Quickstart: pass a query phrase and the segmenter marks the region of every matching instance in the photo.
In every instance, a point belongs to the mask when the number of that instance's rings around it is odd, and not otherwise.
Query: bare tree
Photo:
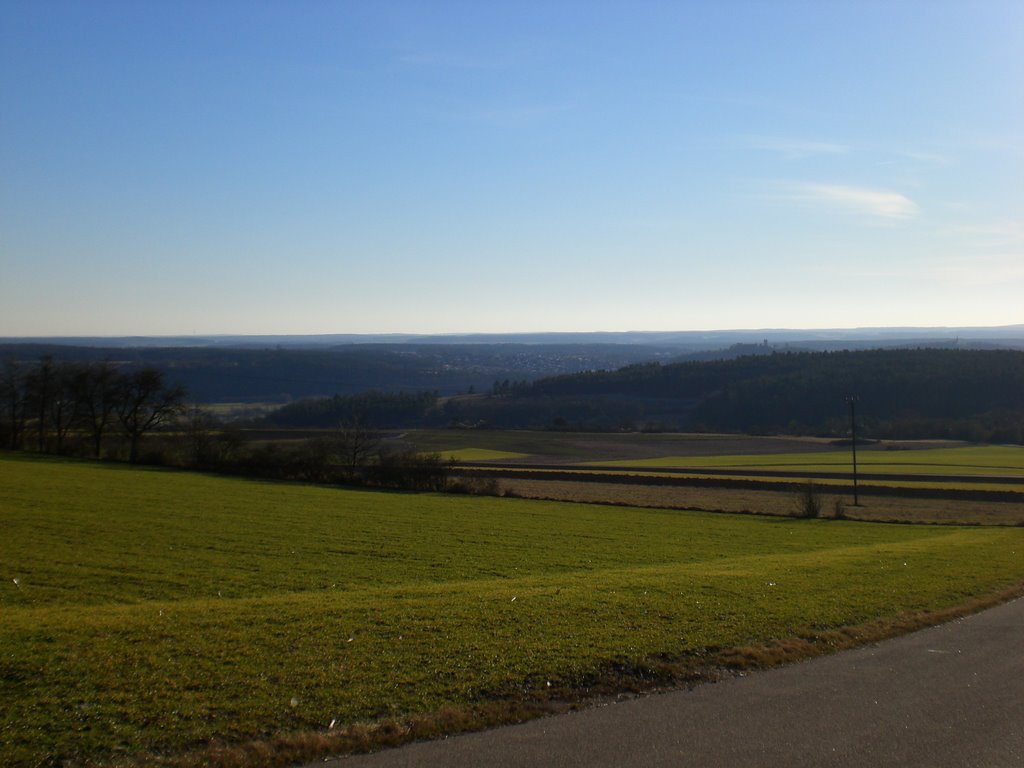
[[[188,454],[188,460],[192,465],[201,467],[209,465],[213,458],[216,430],[219,424],[212,414],[202,410],[197,403],[189,408],[185,424],[185,435]]]
[[[52,357],[44,356],[38,366],[28,374],[26,381],[27,404],[30,412],[36,419],[37,450],[43,452],[47,450],[49,413],[54,392],[56,375]]]
[[[165,385],[163,373],[157,369],[147,367],[121,377],[116,408],[118,418],[129,439],[129,461],[133,464],[137,462],[139,441],[143,435],[174,419],[184,411],[185,389],[180,384],[172,387]]]
[[[370,460],[378,451],[381,441],[380,434],[375,430],[369,428],[359,414],[354,414],[351,418],[345,421],[338,430],[333,441],[337,453],[346,476],[349,481],[356,479]]]
[[[93,444],[93,455],[97,458],[101,457],[103,439],[113,418],[121,388],[117,371],[108,360],[78,369],[73,377],[72,384],[78,404],[78,413],[80,422],[89,433]]]
[[[6,445],[12,449],[18,450],[21,446],[27,418],[27,375],[22,366],[16,360],[7,360],[0,374],[0,396],[3,400],[3,428],[6,434]]]
[[[81,406],[75,384],[79,371],[86,370],[86,366],[63,362],[53,368],[51,394],[48,404],[48,421],[52,429],[56,441],[54,449],[58,454],[63,453],[67,436],[72,427],[77,423]]]

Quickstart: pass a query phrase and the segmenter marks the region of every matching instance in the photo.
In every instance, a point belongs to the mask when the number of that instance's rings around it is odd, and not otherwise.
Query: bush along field
[[[768,649],[835,644],[871,625],[878,636],[920,614],[1012,595],[1024,582],[1024,528],[934,527],[766,518],[509,499],[344,490],[0,454],[0,763],[9,766],[108,763],[172,764],[283,764],[324,752],[505,720],[624,685],[643,688],[645,676],[673,685],[689,674],[725,663],[759,663]]]

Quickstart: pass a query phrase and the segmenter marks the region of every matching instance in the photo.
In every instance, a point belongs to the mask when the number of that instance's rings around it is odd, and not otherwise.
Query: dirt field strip
[[[572,481],[502,479],[498,483],[500,489],[513,495],[529,498],[674,509],[775,515],[786,516],[793,514],[796,503],[795,492],[715,488],[699,488]],[[820,491],[824,504],[823,516],[834,517],[836,500],[843,504],[843,513],[851,519],[880,522],[999,525],[1024,525],[1024,503],[998,503],[964,500],[925,499],[879,496],[863,497],[859,507],[852,507],[852,495],[846,486],[840,490],[822,487]]]

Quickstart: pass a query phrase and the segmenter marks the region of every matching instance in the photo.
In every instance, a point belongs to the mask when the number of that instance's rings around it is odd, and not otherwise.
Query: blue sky
[[[238,333],[480,332],[1001,325],[1024,321],[1024,2],[1005,2],[576,2],[64,2],[0,2],[0,336]]]

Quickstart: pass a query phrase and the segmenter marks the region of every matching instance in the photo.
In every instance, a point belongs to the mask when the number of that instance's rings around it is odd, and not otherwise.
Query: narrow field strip
[[[852,471],[845,477],[823,477],[813,474],[826,469],[788,467],[772,473],[760,468],[755,472],[737,468],[732,472],[726,469],[673,467],[653,468],[638,467],[617,469],[557,467],[497,466],[493,468],[470,466],[470,470],[483,476],[491,475],[496,478],[521,479],[550,477],[551,481],[568,480],[576,476],[581,481],[601,482],[603,478],[637,479],[636,484],[641,485],[643,477],[655,480],[676,480],[683,486],[687,478],[699,481],[734,481],[781,485],[805,482],[810,479],[817,484],[840,488],[852,488]],[[911,488],[956,491],[1024,492],[1024,477],[1018,483],[1015,477],[1007,476],[995,483],[980,475],[977,479],[919,479],[906,476],[887,478],[872,471],[870,479],[865,479],[865,473],[859,473],[861,487],[868,485],[886,488]],[[457,472],[465,467],[456,467]]]
[[[437,451],[443,458],[458,461],[496,461],[528,458],[529,454],[519,452],[467,447],[454,449],[444,449]]]
[[[1024,448],[1017,446],[978,446],[968,447],[891,451],[862,450],[858,452],[858,464],[867,472],[896,474],[904,473],[925,474],[1012,476],[1024,476]],[[704,456],[669,456],[647,459],[600,462],[606,466],[744,469],[799,469],[805,471],[831,471],[850,468],[851,456],[849,450],[844,451],[782,454]]]

